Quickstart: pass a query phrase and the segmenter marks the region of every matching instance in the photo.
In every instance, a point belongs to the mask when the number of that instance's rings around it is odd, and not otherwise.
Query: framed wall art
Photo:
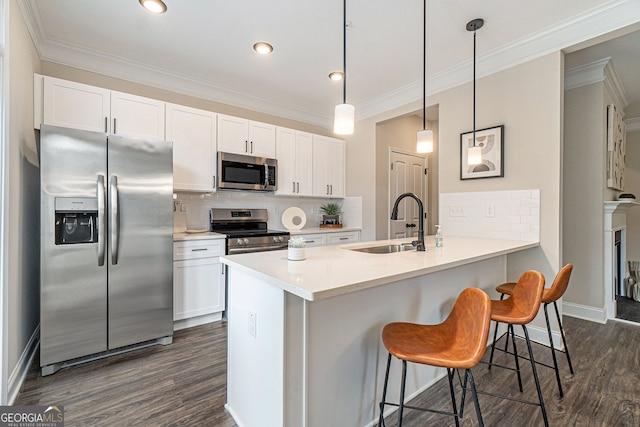
[[[475,165],[468,165],[468,149],[474,146],[473,137],[473,131],[460,134],[461,152],[461,157],[460,180],[468,179],[498,177],[504,177],[504,125],[498,126],[476,130],[476,146],[482,147],[482,163]]]
[[[625,165],[626,135],[626,127],[624,122],[622,116],[613,104],[607,106],[607,187],[622,191],[625,183],[624,179]]]

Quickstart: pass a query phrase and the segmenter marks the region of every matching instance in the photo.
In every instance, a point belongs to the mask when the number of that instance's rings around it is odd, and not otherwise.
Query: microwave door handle
[[[103,266],[105,259],[105,229],[106,231],[105,222],[105,183],[103,175],[98,175],[97,180],[97,192],[98,214],[98,266]]]
[[[110,242],[112,257],[112,264],[115,265],[118,263],[119,247],[119,212],[118,199],[117,180],[117,176],[113,175],[110,181]]]
[[[269,182],[269,167],[267,163],[264,164],[265,170],[264,189],[265,190],[267,190]]]

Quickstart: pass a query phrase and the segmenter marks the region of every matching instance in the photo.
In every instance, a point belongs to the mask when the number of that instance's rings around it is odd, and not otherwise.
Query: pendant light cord
[[[474,30],[474,50],[473,73],[473,146],[476,147],[476,31]]]
[[[346,81],[347,77],[346,68],[346,57],[347,59],[346,50],[346,34],[347,30],[346,11],[346,0],[343,0],[343,104],[346,104]]]
[[[423,20],[424,18],[423,27],[423,130],[426,130],[426,5],[427,1],[425,0],[423,2]]]

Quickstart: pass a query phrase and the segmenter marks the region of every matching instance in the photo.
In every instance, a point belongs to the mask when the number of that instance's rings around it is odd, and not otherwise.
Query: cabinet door
[[[218,139],[217,143],[218,147],[218,151],[240,154],[248,154],[249,149],[248,120],[231,116],[223,115],[218,115]]]
[[[297,235],[294,237],[300,237],[304,238],[306,247],[325,246],[327,243],[327,238],[326,234],[309,234],[305,235]]]
[[[308,133],[296,131],[296,158],[295,162],[296,188],[296,194],[302,196],[311,196],[313,193],[313,142],[312,135]]]
[[[101,132],[109,132],[110,102],[110,90],[50,77],[44,77],[43,102],[43,124]]]
[[[276,135],[276,146],[277,172],[277,188],[276,195],[296,195],[296,184],[297,180],[296,173],[296,132],[291,129],[278,127]]]
[[[111,91],[111,133],[126,136],[165,140],[165,103],[161,101],[119,92]]]
[[[166,139],[173,142],[173,164],[174,190],[215,192],[215,165],[217,114],[210,112],[173,104],[166,104]]]
[[[332,197],[339,197],[341,198],[345,196],[345,182],[344,178],[345,174],[345,145],[343,140],[332,139],[330,143],[329,162],[328,167],[329,169],[328,176],[330,188],[329,195]]]
[[[225,302],[223,276],[219,257],[178,261],[174,261],[174,321],[223,311]]]
[[[249,152],[248,154],[259,157],[274,158],[276,157],[276,128],[274,125],[263,123],[250,121],[248,125],[249,147]]]
[[[317,135],[313,135],[313,195],[320,197],[330,197],[330,168],[331,138],[321,136]]]

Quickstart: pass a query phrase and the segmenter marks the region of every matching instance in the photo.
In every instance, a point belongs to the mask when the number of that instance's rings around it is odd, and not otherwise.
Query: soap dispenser
[[[435,225],[436,229],[435,240],[435,246],[438,247],[442,247],[443,245],[443,239],[442,234],[440,229],[440,225]]]

